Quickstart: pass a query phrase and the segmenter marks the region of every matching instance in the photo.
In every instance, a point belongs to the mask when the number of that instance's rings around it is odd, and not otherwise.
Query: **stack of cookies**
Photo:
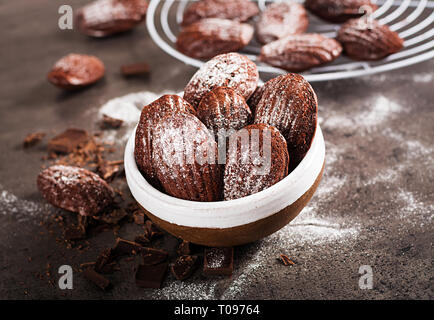
[[[381,24],[370,16],[378,7],[369,0],[308,0],[302,5],[296,2],[274,2],[268,5],[261,14],[255,2],[248,0],[200,0],[192,4],[185,10],[180,32],[176,43],[177,49],[188,56],[200,59],[208,59],[219,54],[240,50],[250,43],[261,45],[259,60],[268,64],[293,72],[304,71],[333,61],[339,57],[343,51],[351,58],[358,60],[379,60],[402,49],[403,45],[403,40],[386,26]],[[329,38],[317,33],[306,33],[309,25],[308,11],[326,22],[337,23],[346,23],[341,26],[336,39]]]

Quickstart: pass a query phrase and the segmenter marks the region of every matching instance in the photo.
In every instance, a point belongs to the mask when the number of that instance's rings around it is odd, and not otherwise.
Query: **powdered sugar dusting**
[[[32,221],[36,217],[48,214],[52,207],[48,204],[44,205],[20,198],[8,191],[4,189],[2,185],[0,185],[0,215],[11,215],[20,222],[25,222]]]

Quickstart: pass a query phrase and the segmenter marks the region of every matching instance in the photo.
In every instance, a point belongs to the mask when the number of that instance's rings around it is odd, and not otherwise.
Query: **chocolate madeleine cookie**
[[[158,121],[153,129],[152,146],[152,160],[154,171],[159,181],[165,192],[172,196],[182,199],[196,201],[217,201],[221,199],[222,191],[222,171],[217,162],[217,145],[212,134],[208,130],[203,123],[192,114],[184,112],[178,113],[169,113]]]
[[[271,42],[289,35],[304,33],[309,25],[307,13],[303,6],[297,3],[289,2],[280,2],[278,3],[273,3],[267,7],[261,15],[256,27],[256,38],[263,44]]]
[[[311,12],[324,20],[336,23],[341,23],[353,18],[361,17],[367,12],[368,14],[374,12],[378,7],[370,1],[372,0],[305,0],[305,7]]]
[[[185,112],[193,114],[197,114],[190,104],[182,98],[176,95],[164,95],[148,105],[143,107],[140,119],[136,130],[135,141],[135,147],[134,152],[136,163],[138,167],[149,183],[157,187],[159,186],[153,166],[152,139],[154,133],[154,129],[159,120],[169,113],[176,113]]]
[[[226,136],[240,129],[248,124],[252,121],[252,113],[244,98],[232,89],[227,87],[217,87],[205,94],[201,101],[197,110],[197,117],[204,123],[206,127],[216,135]]]
[[[182,24],[184,27],[200,20],[207,18],[216,18],[227,19],[240,22],[246,21],[259,13],[258,5],[254,2],[249,0],[201,0],[192,3],[184,12]]]
[[[252,94],[257,86],[259,76],[256,64],[245,56],[237,53],[227,53],[215,57],[204,64],[193,76],[187,85],[184,90],[184,99],[188,101],[194,108],[197,108],[204,94],[218,86],[225,86],[233,89],[247,100]]]
[[[300,72],[335,60],[342,53],[342,47],[338,41],[327,38],[319,34],[302,34],[300,35],[292,35],[269,43],[262,47],[259,59],[273,66],[287,70],[291,72]]]
[[[86,5],[78,10],[76,20],[79,31],[89,36],[96,37],[105,37],[114,34],[127,31],[132,29],[140,23],[145,17],[148,6],[148,1],[144,0],[97,0]]]
[[[264,84],[264,89],[262,97],[257,106],[256,110],[254,123],[265,123],[276,127],[286,139],[289,153],[291,160],[291,170],[303,159],[311,145],[315,132],[317,124],[317,116],[318,104],[316,94],[308,82],[299,74],[290,73],[270,80]]]
[[[384,58],[389,55],[400,51],[403,47],[403,41],[396,32],[390,30],[388,26],[380,24],[378,21],[374,20],[370,21],[363,18],[353,19],[342,25],[338,33],[337,40],[343,45],[345,54],[353,59],[360,60],[378,60]]]
[[[104,76],[105,68],[101,60],[94,56],[78,54],[73,54],[73,53],[63,57],[57,61],[47,76],[48,81],[52,83],[52,84],[61,88],[70,90],[82,88],[98,81]]]
[[[226,162],[224,177],[224,200],[229,200],[241,198],[261,191],[273,185],[285,177],[288,173],[289,158],[286,141],[279,131],[275,127],[264,124],[253,124],[242,129],[230,136],[229,141],[229,149]]]
[[[113,203],[114,199],[114,191],[107,183],[96,174],[85,169],[70,166],[56,165],[43,170],[37,177],[37,186],[43,197],[52,205],[63,209],[78,213],[84,216],[94,216]]]
[[[196,22],[182,29],[177,38],[176,46],[178,50],[188,56],[200,59],[206,59],[211,58],[219,54],[226,53],[239,50],[249,43],[253,35],[253,29],[250,25],[225,19],[213,18],[208,18]]]

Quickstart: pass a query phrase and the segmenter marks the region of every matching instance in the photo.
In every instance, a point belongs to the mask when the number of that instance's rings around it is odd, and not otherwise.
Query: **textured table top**
[[[57,9],[62,2],[49,0],[32,1],[16,0],[1,5],[0,68],[0,144],[0,299],[28,298],[33,299],[168,299],[176,298],[199,299],[357,299],[432,298],[432,247],[434,199],[433,163],[434,139],[433,76],[434,60],[391,72],[353,79],[312,83],[320,102],[319,116],[326,142],[326,164],[324,177],[311,202],[292,223],[278,232],[256,243],[235,248],[235,268],[232,278],[206,278],[198,271],[185,282],[176,281],[170,274],[160,290],[136,288],[131,270],[136,264],[124,261],[120,265],[121,270],[109,276],[115,286],[110,292],[103,292],[86,282],[78,273],[74,273],[74,290],[60,290],[57,285],[59,265],[67,264],[77,268],[80,263],[94,260],[100,250],[113,245],[115,237],[111,231],[101,233],[89,239],[89,250],[68,249],[56,240],[61,231],[52,233],[38,224],[53,212],[37,192],[35,181],[42,165],[46,142],[25,151],[20,145],[29,132],[44,131],[51,136],[69,127],[96,130],[100,107],[110,99],[136,92],[144,92],[148,98],[167,91],[176,92],[182,89],[196,70],[164,54],[151,40],[144,25],[129,33],[105,39],[91,39],[73,31],[60,31],[57,26]],[[107,68],[106,79],[87,89],[73,93],[64,93],[50,85],[44,77],[56,59],[71,52],[94,54],[103,60]],[[120,65],[146,60],[152,67],[151,75],[144,78],[124,79],[119,72]],[[359,289],[359,267],[369,264],[373,271],[373,290]],[[141,227],[128,223],[119,230],[119,235],[130,240],[140,233]],[[169,250],[173,256],[177,240],[169,235],[155,245]],[[127,128],[111,137],[117,142],[117,156],[121,157]],[[280,253],[285,253],[297,263],[286,268],[276,260]],[[64,211],[64,216],[68,219],[73,215]],[[77,1],[76,8],[85,1]]]

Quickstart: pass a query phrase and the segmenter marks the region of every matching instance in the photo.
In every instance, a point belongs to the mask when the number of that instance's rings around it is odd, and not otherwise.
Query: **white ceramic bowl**
[[[124,163],[127,182],[133,196],[151,220],[170,233],[185,240],[204,245],[215,246],[228,246],[237,245],[254,241],[264,237],[278,230],[295,218],[312,196],[321,178],[325,160],[325,145],[321,129],[318,124],[311,147],[302,161],[289,175],[274,185],[258,193],[234,200],[213,202],[199,202],[180,199],[165,194],[156,189],[147,182],[138,169],[134,158],[135,130],[129,139],[125,150]]]

